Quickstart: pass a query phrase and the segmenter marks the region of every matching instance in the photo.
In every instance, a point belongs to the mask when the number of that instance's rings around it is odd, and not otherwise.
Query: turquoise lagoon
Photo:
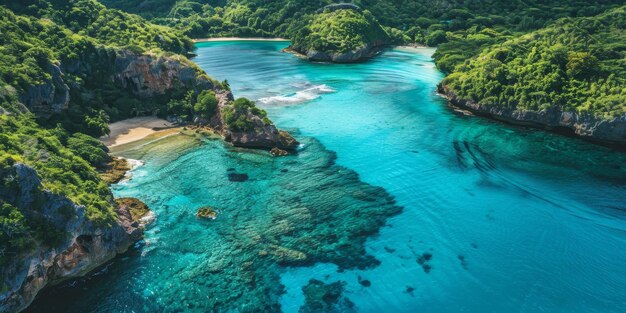
[[[145,242],[100,270],[96,275],[47,292],[29,309],[34,312],[257,312],[261,311],[314,312],[623,312],[626,305],[626,154],[578,140],[530,129],[511,126],[453,111],[434,91],[442,76],[431,60],[432,49],[397,48],[363,64],[336,65],[310,63],[281,51],[285,42],[217,42],[199,44],[195,62],[217,80],[228,79],[235,96],[256,100],[280,128],[292,131],[303,144],[299,155],[274,159],[266,153],[227,148],[220,140],[180,135],[123,146],[114,153],[145,161],[133,173],[133,179],[114,186],[115,196],[133,196],[143,200],[154,210],[157,220],[147,229]],[[198,220],[194,211],[205,204],[219,209],[216,221]],[[242,183],[228,180],[228,173],[246,173],[250,178]]]

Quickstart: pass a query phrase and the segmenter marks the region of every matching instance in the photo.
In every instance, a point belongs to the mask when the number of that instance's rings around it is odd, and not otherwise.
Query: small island
[[[287,48],[287,51],[296,53],[312,61],[321,61],[341,63],[351,63],[365,60],[381,52],[383,47],[391,43],[390,37],[371,13],[367,10],[362,10],[354,4],[338,4],[328,6],[318,11],[311,19],[305,28],[295,34],[291,46]]]

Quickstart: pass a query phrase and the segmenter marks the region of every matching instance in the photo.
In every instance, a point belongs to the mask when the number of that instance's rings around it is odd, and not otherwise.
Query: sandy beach
[[[160,129],[175,127],[175,125],[163,119],[153,116],[149,116],[145,117],[137,117],[116,122],[109,125],[110,135],[101,137],[100,139],[106,146],[110,148],[142,139],[156,132]]]
[[[289,41],[289,39],[281,38],[274,38],[252,37],[217,37],[215,38],[209,38],[193,39],[193,42],[209,42],[230,41]]]

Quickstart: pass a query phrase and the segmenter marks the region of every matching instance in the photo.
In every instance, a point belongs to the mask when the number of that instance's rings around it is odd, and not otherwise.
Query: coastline
[[[278,41],[276,42],[285,41],[290,41],[289,39],[277,37],[275,38],[253,37],[215,37],[211,38],[208,38],[192,39],[193,43],[210,42],[235,41]]]
[[[176,125],[163,119],[153,116],[147,116],[145,117],[139,117],[118,121],[109,125],[110,135],[101,137],[98,139],[105,144],[108,148],[112,148],[121,145],[136,141],[147,137],[148,136],[161,130],[178,127]]]
[[[626,127],[626,116],[606,120],[590,115],[581,115],[575,112],[563,111],[555,109],[539,111],[522,111],[497,107],[487,107],[473,101],[457,98],[456,94],[440,83],[437,88],[437,94],[448,101],[448,106],[460,109],[462,114],[469,115],[523,127],[529,127],[563,136],[574,138],[613,149],[617,151],[626,151],[626,142],[623,138],[623,131]]]

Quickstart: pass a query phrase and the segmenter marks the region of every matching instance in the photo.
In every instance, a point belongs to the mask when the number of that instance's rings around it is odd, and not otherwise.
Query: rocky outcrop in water
[[[438,92],[449,100],[452,105],[469,110],[477,114],[489,117],[506,122],[519,125],[528,126],[574,135],[593,141],[624,146],[626,145],[626,115],[610,119],[601,118],[591,115],[580,114],[575,112],[565,112],[555,108],[539,111],[525,111],[491,105],[487,106],[470,100],[458,98],[455,93],[444,85],[438,85]]]
[[[254,126],[252,130],[246,131],[241,131],[233,130],[224,120],[224,109],[231,104],[234,99],[233,94],[229,91],[219,90],[215,93],[218,100],[217,109],[208,123],[210,126],[219,131],[226,141],[238,147],[258,148],[269,149],[278,148],[284,150],[294,150],[298,147],[299,143],[295,138],[285,131],[277,129],[274,125],[266,120],[250,111],[246,112],[246,119]]]
[[[133,221],[128,208],[122,205],[117,208],[117,220],[110,225],[96,225],[86,217],[85,208],[77,205],[64,196],[56,195],[44,190],[35,170],[19,162],[6,174],[15,177],[19,192],[11,190],[0,190],[0,200],[15,205],[26,218],[42,220],[55,229],[64,233],[62,241],[53,247],[40,243],[28,251],[11,258],[0,267],[0,312],[16,312],[22,310],[31,303],[39,291],[46,287],[51,286],[68,279],[79,277],[101,265],[124,251],[131,245],[142,237],[143,233],[137,222]]]
[[[326,6],[315,14],[308,22],[292,39],[292,44],[285,50],[297,54],[311,61],[317,61],[343,63],[350,63],[362,61],[372,57],[381,52],[384,46],[391,44],[392,40],[389,35],[369,11],[362,11],[356,5],[345,3]]]

